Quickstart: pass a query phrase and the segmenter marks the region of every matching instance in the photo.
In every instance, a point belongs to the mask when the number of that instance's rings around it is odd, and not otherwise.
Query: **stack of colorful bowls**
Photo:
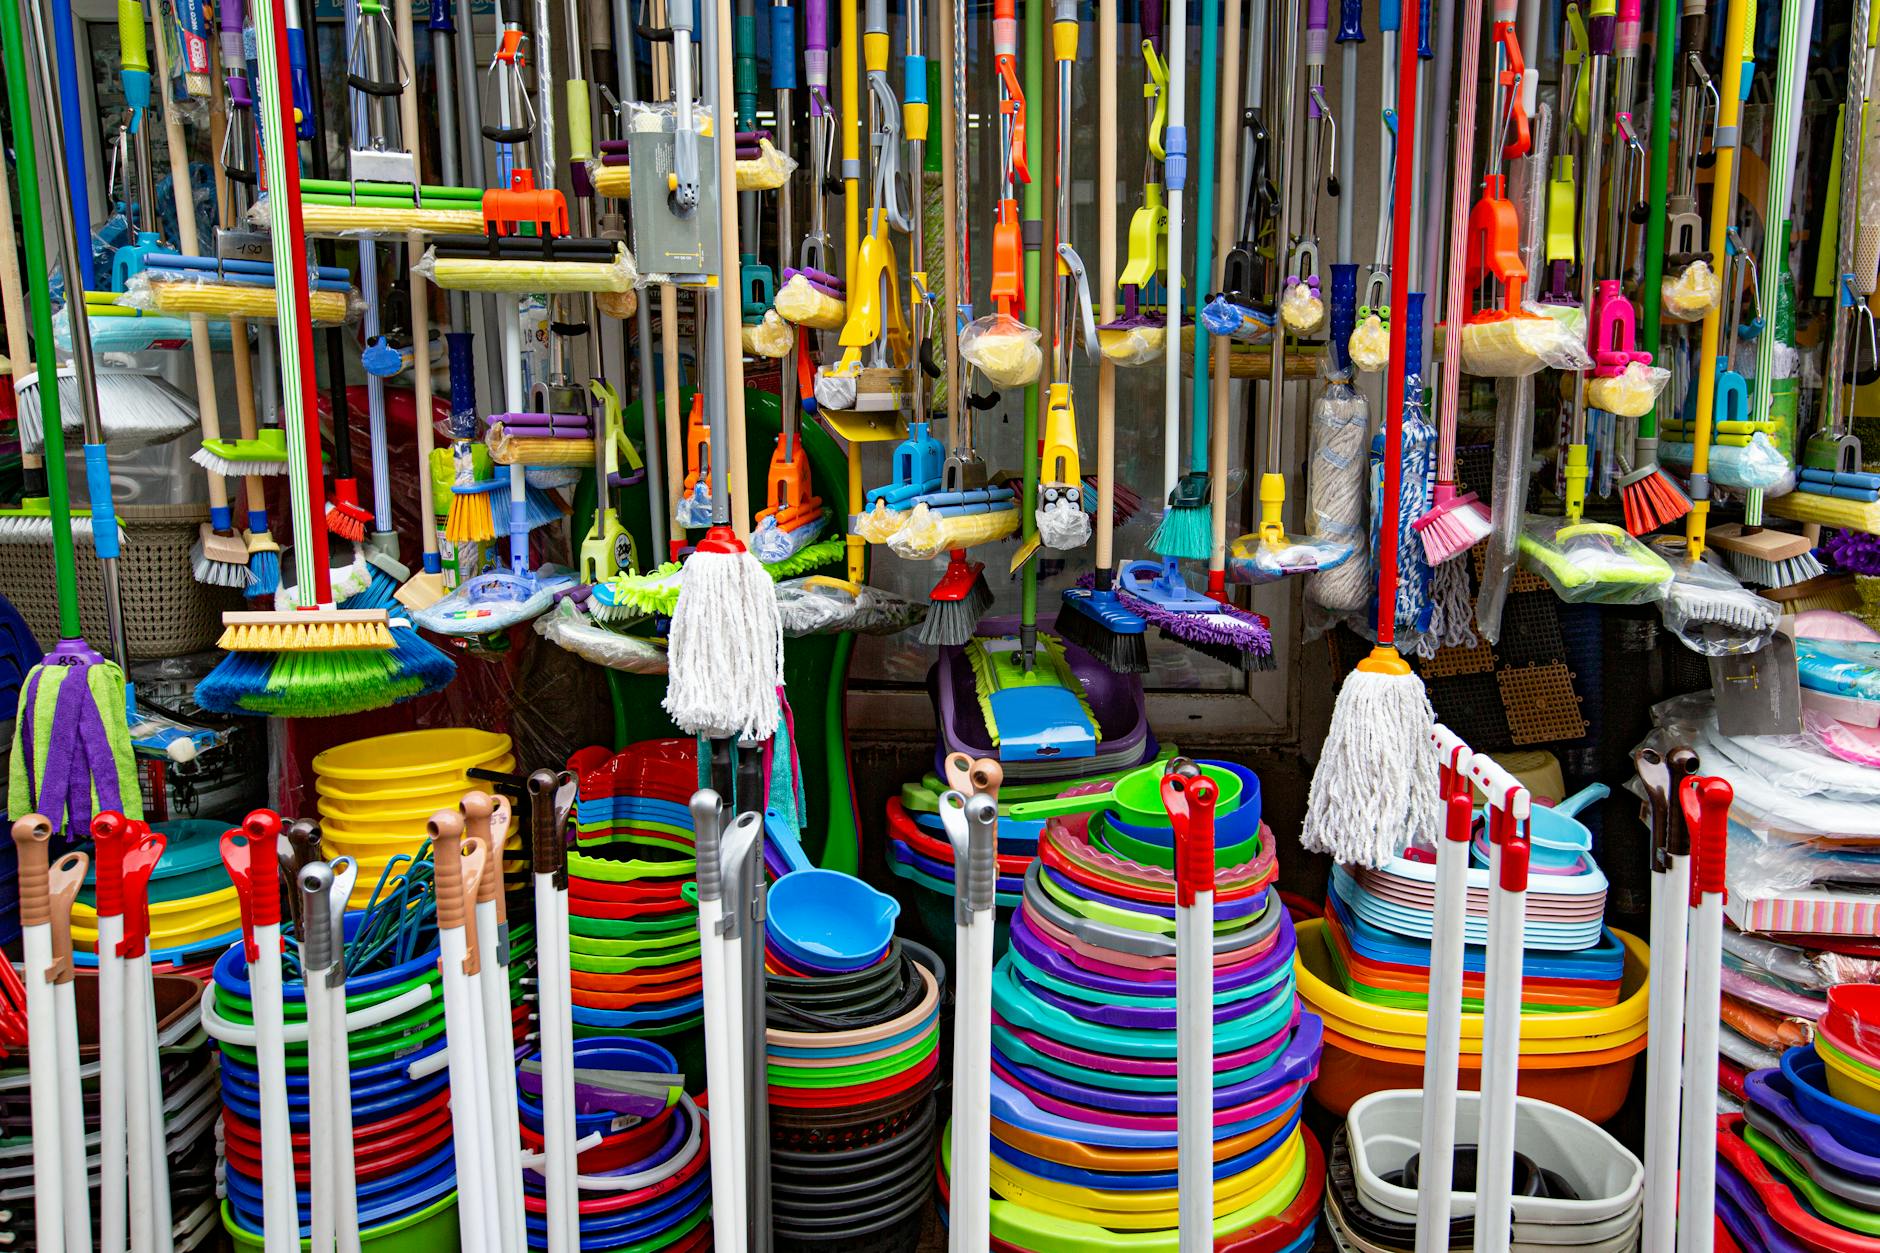
[[[1579,1253],[1636,1253],[1643,1221],[1644,1169],[1639,1160],[1598,1126],[1564,1109],[1522,1097],[1516,1123],[1512,1236],[1515,1248],[1523,1250],[1572,1249]],[[1333,1139],[1325,1201],[1326,1222],[1338,1248],[1347,1253],[1414,1253],[1416,1242],[1418,1140],[1421,1132],[1422,1092],[1388,1091],[1369,1095],[1356,1103]],[[1479,1125],[1480,1096],[1463,1093],[1456,1107],[1457,1171],[1448,1249],[1472,1249],[1475,1160],[1473,1149]]]
[[[1120,807],[1082,829],[1059,818],[1045,827],[1038,859],[1026,872],[1008,951],[996,968],[993,987],[992,1230],[997,1247],[1031,1253],[1080,1253],[1101,1249],[1173,1250],[1176,1246],[1176,1008],[1173,871],[1168,830],[1122,816]],[[1322,1029],[1316,1016],[1301,1012],[1293,983],[1294,926],[1272,885],[1276,871],[1272,834],[1255,821],[1248,839],[1222,818],[1215,926],[1216,1247],[1298,1251],[1312,1248],[1325,1172],[1319,1147],[1300,1122],[1306,1090],[1317,1069]],[[1208,773],[1238,802],[1247,785],[1230,767],[1207,762]],[[1130,839],[1144,861],[1117,852]],[[1120,838],[1105,837],[1113,815]],[[1137,794],[1118,785],[1120,802]]]
[[[773,928],[769,943],[767,1037],[773,1228],[779,1250],[806,1250],[830,1245],[889,1253],[916,1248],[929,1199],[936,1118],[933,1093],[939,1075],[947,970],[931,950],[888,934],[881,952],[858,966],[867,953],[848,949],[844,969],[825,968],[830,952],[811,953],[819,962],[801,963],[802,942],[781,939]]]
[[[631,1093],[596,1083],[576,1083],[576,1135],[580,1140],[598,1134],[599,1140],[581,1152],[576,1165],[585,1180],[578,1204],[582,1248],[670,1253],[693,1253],[711,1246],[711,1182],[705,1120],[685,1090],[674,1056],[655,1042],[624,1036],[593,1036],[575,1041],[574,1066],[582,1072],[630,1072],[640,1081]],[[539,1152],[543,1144],[539,1072],[525,1068],[518,1076],[521,1125],[525,1148]],[[525,1225],[529,1248],[548,1248],[546,1206],[540,1174],[525,1170]],[[628,1188],[604,1186],[609,1176],[622,1180],[631,1177],[639,1186]]]
[[[1140,675],[1117,675],[1076,645],[1064,644],[1062,653],[1077,686],[1076,698],[1096,729],[1095,753],[1081,758],[1035,755],[1005,747],[987,725],[972,670],[960,649],[945,649],[927,677],[938,729],[933,772],[907,783],[888,805],[888,869],[907,882],[931,943],[944,947],[952,945],[953,854],[939,820],[939,796],[946,790],[945,759],[953,752],[999,760],[1005,777],[1000,792],[998,927],[996,951],[1004,952],[1010,915],[1021,899],[1023,873],[1035,855],[1045,816],[1015,816],[1014,807],[1082,791],[1101,790],[1131,771],[1170,755],[1149,730]],[[1017,630],[1017,619],[988,619],[980,628],[988,636]]]
[[[154,981],[161,1079],[164,1095],[174,1242],[179,1253],[208,1245],[216,1224],[216,1161],[214,1124],[222,1109],[217,1090],[215,1056],[201,1022],[199,981],[183,976],[159,975]],[[0,1209],[12,1212],[8,1231],[27,1236],[34,1230],[29,1075],[23,1051],[0,1065]],[[99,1128],[96,977],[88,971],[78,974],[76,986],[79,1013],[81,1081],[84,1085],[86,1133],[95,1137]],[[94,1173],[91,1184],[96,1193],[99,1179]]]
[[[685,803],[696,789],[696,759],[689,742],[649,740],[615,754],[586,749],[570,761],[577,774],[577,845],[568,854],[573,1017],[577,1037],[628,1035],[661,1039],[681,1052],[688,1073],[703,1074],[695,1030],[703,1020],[691,821]]]
[[[423,984],[434,990],[425,1003],[375,1026],[353,1032],[348,1042],[362,1240],[389,1248],[440,1248],[456,1243],[455,1177],[437,940],[434,924],[426,923],[412,937],[410,956],[397,962],[398,953],[348,954],[347,1006],[354,1013]],[[225,1181],[224,1224],[239,1247],[260,1247],[262,1203],[259,1090],[254,1048],[219,1039]],[[303,1234],[310,1232],[307,1051],[304,1043],[287,1045],[288,1099]],[[213,1005],[218,1018],[244,1026],[253,1022],[243,950],[236,944],[215,964]],[[288,1021],[305,1020],[304,989],[297,977],[284,982],[284,1002]],[[360,915],[347,916],[348,936],[358,932]]]
[[[1720,1124],[1718,1135],[1718,1213],[1737,1244],[1744,1249],[1820,1249],[1868,1253],[1880,1248],[1880,1039],[1880,986],[1842,985],[1831,988],[1812,1044],[1794,1047],[1783,1053],[1779,1067],[1750,1072],[1744,1083],[1744,1111]]]
[[[439,809],[455,809],[467,790],[490,790],[490,784],[470,777],[470,769],[509,772],[516,767],[509,736],[470,728],[436,728],[368,738],[335,746],[317,755],[312,762],[324,845],[330,854],[353,856],[359,867],[352,905],[362,908],[387,864],[397,855],[414,856],[425,839],[426,820]],[[513,825],[510,848],[519,848],[520,823]]]

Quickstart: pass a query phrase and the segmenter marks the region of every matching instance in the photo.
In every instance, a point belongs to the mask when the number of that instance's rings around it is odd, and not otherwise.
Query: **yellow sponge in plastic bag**
[[[788,355],[794,343],[795,331],[773,310],[766,310],[760,322],[754,325],[743,325],[742,332],[744,350],[752,355],[772,359],[780,359]]]
[[[1465,323],[1462,338],[1462,363],[1464,371],[1474,376],[1517,378],[1532,374],[1543,368],[1582,370],[1593,366],[1593,360],[1576,334],[1563,322],[1529,309],[1523,316],[1506,315]]]
[[[892,510],[885,502],[878,501],[871,510],[850,516],[849,531],[869,543],[887,543],[909,520],[912,510]]]
[[[1347,352],[1355,368],[1366,373],[1380,371],[1388,365],[1390,354],[1390,332],[1381,315],[1371,312],[1362,318],[1354,328],[1349,338]]]
[[[834,297],[814,286],[806,276],[799,273],[791,276],[779,289],[773,301],[774,311],[785,320],[796,325],[818,330],[840,330],[846,319],[846,302]]]
[[[959,333],[959,350],[966,360],[998,387],[1023,387],[1035,382],[1041,371],[1043,360],[1039,330],[1024,324],[1004,313],[995,313],[975,320]]]
[[[755,156],[736,160],[736,189],[740,192],[768,191],[781,188],[797,167],[798,162],[774,147],[767,138],[759,141],[759,154]],[[631,195],[631,167],[625,164],[607,165],[598,159],[589,162],[590,177],[594,190],[599,194],[616,198],[625,198]]]
[[[959,515],[942,515],[923,503],[908,513],[906,523],[887,541],[891,550],[904,560],[930,560],[949,550],[970,547],[1004,538],[1016,532],[1019,522],[1017,509]]]
[[[1663,279],[1661,285],[1663,315],[1666,319],[1681,322],[1699,322],[1720,304],[1721,286],[1717,276],[1706,261],[1698,260],[1688,265],[1677,275]]]
[[[1651,411],[1658,397],[1671,378],[1670,371],[1636,362],[1629,363],[1618,376],[1593,378],[1588,381],[1586,391],[1587,403],[1591,406],[1622,417],[1635,418],[1642,417]]]
[[[1316,288],[1308,282],[1300,282],[1287,286],[1280,300],[1280,315],[1287,329],[1295,334],[1308,335],[1316,332],[1326,321],[1326,304]]]
[[[1098,328],[1099,346],[1104,358],[1120,368],[1147,366],[1160,361],[1166,350],[1167,333],[1165,323],[1158,322],[1123,326],[1113,325]]]
[[[638,308],[638,299],[637,290],[630,290],[623,292],[603,292],[595,295],[596,310],[602,315],[620,320],[625,320],[634,316]]]

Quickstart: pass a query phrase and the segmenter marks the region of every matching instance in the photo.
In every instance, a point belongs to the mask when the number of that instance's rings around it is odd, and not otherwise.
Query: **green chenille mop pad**
[[[645,574],[621,574],[603,583],[595,584],[588,611],[601,621],[615,621],[629,617],[672,614],[678,601],[681,564],[668,562]],[[763,567],[774,582],[796,577],[844,559],[846,555],[846,536],[838,535],[817,541],[785,559]]]
[[[973,672],[976,699],[988,730],[1004,756],[1017,741],[1037,739],[1049,718],[1069,712],[1065,705],[1074,704],[1075,714],[1081,718],[1089,746],[1082,753],[1067,747],[1062,754],[1067,757],[1090,756],[1101,734],[1080,682],[1071,669],[1057,638],[1039,634],[1033,669],[1028,672],[1022,667],[1016,637],[972,638],[962,651]],[[998,698],[1022,693],[1025,699],[1013,701]],[[1013,725],[1015,714],[1023,714],[1025,725]]]
[[[96,711],[115,768],[118,796],[111,799],[129,819],[142,819],[141,797],[128,725],[125,675],[115,663],[102,662],[81,666],[45,664],[21,686],[22,704],[16,719],[9,768],[9,817],[15,819],[35,811],[51,816],[56,827],[63,826],[67,798],[43,796],[38,790],[47,780],[48,753],[55,750],[76,757],[84,753],[85,738],[81,733],[75,744],[69,736],[54,736],[53,729],[62,715],[68,719],[89,717],[88,705]],[[84,760],[70,761],[74,781],[84,773],[93,778],[89,808],[92,813],[111,806],[100,797],[95,782],[96,754],[89,768]],[[89,689],[63,711],[58,708],[65,683],[83,681]],[[30,698],[30,711],[23,703]]]
[[[1561,599],[1570,603],[1644,604],[1663,599],[1674,572],[1666,561],[1620,528],[1604,523],[1569,524],[1560,519],[1529,516],[1519,538],[1519,563],[1546,581]]]

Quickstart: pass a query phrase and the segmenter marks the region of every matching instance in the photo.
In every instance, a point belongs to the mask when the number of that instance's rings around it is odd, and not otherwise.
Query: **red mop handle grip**
[[[1725,890],[1729,809],[1733,801],[1733,788],[1726,780],[1716,777],[1694,777],[1685,784],[1681,799],[1687,826],[1691,835],[1691,906],[1697,906],[1705,894],[1721,895]]]
[[[283,825],[280,816],[271,810],[259,809],[248,814],[240,827],[226,830],[221,838],[220,849],[223,863],[237,891],[240,908],[246,958],[251,965],[261,958],[254,931],[259,927],[278,924],[280,920],[277,857],[277,842]]]
[[[91,825],[94,848],[97,914],[101,917],[119,916],[122,912],[122,878],[126,837],[129,831],[129,820],[120,812],[107,810],[94,815]]]
[[[132,958],[143,956],[147,950],[150,931],[149,900],[149,884],[168,844],[163,834],[151,832],[146,824],[139,822],[133,825],[134,844],[125,851],[123,865],[124,936],[118,947],[119,957]],[[278,888],[270,893],[278,903]]]
[[[1174,865],[1178,906],[1191,907],[1199,893],[1212,892],[1215,887],[1215,846],[1214,813],[1219,791],[1213,780],[1204,776],[1196,779],[1173,773],[1163,776],[1161,787],[1164,804],[1171,818],[1174,831]]]
[[[1530,862],[1530,844],[1525,836],[1513,835],[1502,842],[1500,852],[1500,888],[1507,892],[1524,892],[1528,889]]]

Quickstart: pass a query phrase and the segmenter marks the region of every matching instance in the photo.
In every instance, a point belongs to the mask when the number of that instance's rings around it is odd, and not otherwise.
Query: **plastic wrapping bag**
[[[1306,595],[1322,607],[1335,612],[1355,612],[1365,608],[1375,584],[1369,557],[1365,481],[1369,427],[1368,403],[1363,393],[1344,381],[1328,381],[1312,412],[1310,435],[1311,450],[1307,473],[1308,531],[1323,541],[1347,549],[1348,557],[1335,566],[1310,575],[1306,584]]]
[[[713,509],[708,475],[704,475],[692,488],[681,493],[674,506],[673,521],[675,526],[686,529],[698,529],[713,525]]]
[[[817,541],[826,529],[832,516],[831,511],[825,510],[791,530],[778,525],[776,514],[763,518],[751,531],[749,547],[762,564],[769,565],[789,560]]]
[[[470,207],[446,209],[403,206],[394,208],[318,203],[307,199],[302,206],[303,226],[309,238],[373,239],[390,236],[401,243],[409,233],[430,234],[483,234],[487,227],[480,203],[472,201]],[[270,211],[265,194],[250,207],[247,217],[250,224],[265,230],[270,227]]]
[[[1242,304],[1230,301],[1223,295],[1217,295],[1202,308],[1201,323],[1210,334],[1232,338],[1238,341],[1257,344],[1270,342],[1273,323],[1272,315]]]
[[[862,513],[851,515],[849,522],[849,531],[869,543],[887,543],[909,520],[912,510],[894,510],[882,501],[877,501],[874,507]]]
[[[1714,485],[1741,491],[1758,490],[1774,495],[1783,495],[1794,488],[1794,466],[1766,433],[1758,431],[1752,434],[1748,444],[1740,447],[1712,445],[1707,474]],[[1695,449],[1694,444],[1678,441],[1660,441],[1659,458],[1661,463],[1685,467],[1692,465]]]
[[[840,330],[846,319],[846,302],[819,289],[805,275],[798,273],[790,276],[780,287],[773,301],[774,311],[787,322],[812,329],[829,331]]]
[[[1682,536],[1658,536],[1648,546],[1670,564],[1674,576],[1658,608],[1665,626],[1687,647],[1704,656],[1732,656],[1756,652],[1767,643],[1778,625],[1781,610],[1775,603],[1743,587],[1730,571],[1707,556],[1694,563],[1687,560],[1688,545]]]
[[[1092,532],[1092,517],[1082,509],[1081,490],[1074,499],[1064,498],[1042,506],[1034,512],[1039,539],[1045,547],[1060,551],[1074,550],[1089,542]]]
[[[1835,641],[1816,639],[1798,639],[1796,643],[1797,664],[1802,688],[1857,700],[1880,701],[1880,644],[1856,641]]]
[[[906,523],[887,540],[890,550],[904,560],[922,561],[930,560],[951,549],[969,547],[1007,537],[1017,530],[1019,513],[1014,509],[951,515],[943,514],[923,502],[909,512]]]
[[[638,308],[638,294],[636,289],[623,292],[605,292],[596,294],[595,303],[597,312],[604,316],[624,321],[635,316]]]
[[[1370,311],[1360,318],[1348,339],[1347,352],[1356,370],[1369,373],[1381,371],[1390,361],[1390,331],[1382,315]]]
[[[589,662],[626,673],[660,675],[667,673],[666,651],[651,640],[611,630],[595,621],[569,598],[562,598],[551,610],[535,620],[534,629],[538,635]]]
[[[198,313],[217,318],[241,317],[250,321],[275,322],[277,313],[276,294],[273,284],[224,283],[213,271],[205,270],[194,276],[175,271],[145,271],[131,277],[118,303],[136,309],[179,316]],[[314,326],[341,325],[362,315],[364,306],[356,289],[336,290],[318,286],[308,294],[307,311]]]
[[[876,635],[893,634],[925,619],[927,607],[876,587],[818,576],[780,581],[776,586],[777,605],[786,638],[850,631]]]
[[[1039,376],[1043,361],[1040,330],[1024,324],[1004,313],[995,313],[974,320],[961,330],[958,337],[958,348],[963,357],[997,387],[1023,387],[1034,383]]]
[[[1720,305],[1722,287],[1716,273],[1705,260],[1699,260],[1687,265],[1678,275],[1665,277],[1661,282],[1661,311],[1665,320],[1688,323],[1700,321]]]
[[[1668,562],[1618,527],[1600,523],[1570,524],[1562,519],[1529,515],[1519,540],[1520,565],[1544,579],[1561,599],[1569,603],[1642,604],[1655,603],[1666,595],[1673,574]]]
[[[1300,281],[1284,286],[1279,303],[1280,317],[1289,331],[1297,335],[1310,335],[1316,333],[1326,322],[1327,306],[1315,283],[1308,281]]]
[[[1100,350],[1105,359],[1120,368],[1149,366],[1161,360],[1166,350],[1167,338],[1166,322],[1113,323],[1098,328]]]
[[[735,179],[737,192],[760,192],[780,189],[799,166],[796,161],[773,146],[767,137],[759,137],[756,155],[737,157],[735,161]],[[606,164],[604,158],[589,160],[588,165],[590,180],[597,194],[617,198],[625,198],[631,195],[631,169],[629,164]],[[701,127],[698,133],[709,134],[709,127]]]
[[[630,251],[622,242],[610,262],[497,258],[437,257],[435,248],[429,248],[414,270],[444,290],[502,293],[624,293],[637,287],[641,280]]]
[[[1481,377],[1518,378],[1545,368],[1573,371],[1591,369],[1594,363],[1582,340],[1565,323],[1541,312],[1537,306],[1524,306],[1525,317],[1508,316],[1465,324],[1462,337],[1462,368],[1468,374]]]
[[[1502,613],[1517,564],[1521,527],[1525,509],[1532,459],[1534,377],[1499,380],[1496,386],[1496,426],[1490,532],[1485,548],[1476,601],[1476,623],[1484,637],[1491,645],[1499,641]]]
[[[743,346],[746,352],[755,356],[771,359],[780,359],[788,355],[794,345],[795,331],[773,309],[765,311],[761,320],[755,324],[747,324],[742,327]]]
[[[1586,399],[1589,406],[1621,417],[1640,418],[1650,413],[1671,377],[1671,371],[1633,361],[1617,376],[1599,376],[1588,379],[1586,387]]]

